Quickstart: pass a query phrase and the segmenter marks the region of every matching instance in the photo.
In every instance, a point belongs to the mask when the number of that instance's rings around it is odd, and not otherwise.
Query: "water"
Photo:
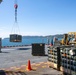
[[[53,37],[50,37],[48,41],[48,37],[23,37],[22,40],[22,42],[15,42],[17,43],[13,42],[11,42],[10,43],[9,38],[6,38],[2,40],[2,46],[11,46],[24,45],[31,45],[33,43],[41,43],[50,44]],[[58,40],[61,40],[61,38],[58,38]]]
[[[17,42],[19,43],[15,42],[17,43],[11,42],[10,42],[8,38],[2,40],[2,46],[10,46],[23,45],[31,45],[33,43],[43,43],[48,44],[47,38],[45,37],[28,37],[30,38],[25,37],[27,38],[22,38],[22,42]],[[51,40],[51,39],[50,38],[50,40]]]

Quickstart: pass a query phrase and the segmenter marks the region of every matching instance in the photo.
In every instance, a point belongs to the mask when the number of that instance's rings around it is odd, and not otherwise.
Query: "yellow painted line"
[[[15,67],[10,67],[10,70],[15,70],[17,68]]]
[[[31,71],[27,69],[26,69],[26,71]]]
[[[35,67],[33,67],[32,70],[28,70],[28,68],[25,69],[25,71],[32,71],[38,69]]]
[[[32,63],[34,64],[30,64],[32,65],[36,65],[36,63]]]
[[[20,70],[20,68],[15,68],[15,70]]]
[[[34,66],[38,66],[42,64],[37,64]]]
[[[41,64],[45,62],[39,62]]]
[[[26,67],[26,65],[21,65],[21,67]]]
[[[49,63],[45,62],[47,63],[43,63],[47,65]]]
[[[47,63],[47,65],[51,65],[51,63]]]
[[[37,69],[37,67],[33,67],[33,69]]]
[[[21,72],[25,72],[27,70],[20,70]]]
[[[36,67],[32,67],[32,70],[36,70],[38,68]],[[25,70],[25,71],[29,71],[27,66]]]
[[[23,65],[21,66],[25,66],[27,65]]]
[[[47,66],[42,66],[42,68],[45,68]]]

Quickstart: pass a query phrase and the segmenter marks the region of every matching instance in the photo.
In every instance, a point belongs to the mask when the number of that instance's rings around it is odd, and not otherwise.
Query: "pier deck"
[[[56,70],[52,68],[49,68],[49,64],[50,64],[47,59],[48,58],[47,54],[47,50],[48,50],[46,45],[45,47],[45,51],[46,55],[44,56],[32,56],[31,52],[32,50],[32,46],[25,46],[23,47],[18,47],[4,48],[1,49],[2,53],[0,53],[0,69],[5,71],[6,75],[62,75],[62,72]],[[31,65],[33,69],[34,70],[28,71],[27,70],[27,65],[29,59],[31,61]]]

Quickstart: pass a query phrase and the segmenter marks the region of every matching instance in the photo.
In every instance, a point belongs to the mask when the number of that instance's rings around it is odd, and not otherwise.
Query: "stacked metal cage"
[[[56,46],[58,47],[54,46],[50,46],[52,47],[49,47],[48,52],[48,61],[49,61],[51,65],[49,67],[55,68],[56,69],[62,71],[64,75],[76,75],[76,47],[74,46]],[[69,51],[73,51],[74,49],[74,53],[72,54],[73,53]]]
[[[64,72],[64,74],[71,75],[76,75],[76,55],[72,55],[70,54],[70,50],[74,50],[76,48],[72,46],[65,46],[60,48],[61,54],[61,65],[60,70]]]
[[[57,47],[51,46],[53,47],[49,47],[48,54],[48,61],[52,64],[49,66],[58,70],[60,70],[60,62],[61,60],[60,55],[60,51],[59,47]]]

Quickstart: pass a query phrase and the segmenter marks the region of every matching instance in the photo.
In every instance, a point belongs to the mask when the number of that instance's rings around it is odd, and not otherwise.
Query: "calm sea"
[[[2,42],[2,46],[10,46],[23,45],[31,45],[33,43],[43,43],[48,44],[48,39],[45,37],[35,37],[37,38],[33,37],[28,37],[30,38],[22,38],[22,42],[14,43],[15,42],[10,42],[8,38],[7,39],[3,39]],[[49,43],[51,40],[52,39],[49,39]]]

